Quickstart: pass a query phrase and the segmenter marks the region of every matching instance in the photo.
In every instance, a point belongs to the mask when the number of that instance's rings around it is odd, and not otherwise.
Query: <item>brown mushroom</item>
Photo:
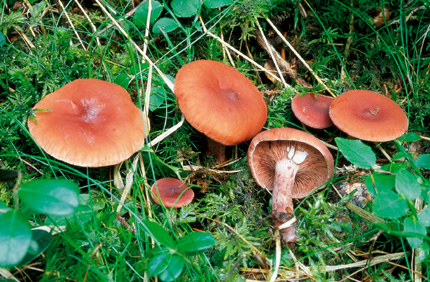
[[[329,127],[333,125],[329,115],[329,108],[334,99],[335,98],[327,96],[321,95],[316,95],[311,92],[304,95],[297,94],[292,100],[291,105],[292,110],[295,116],[304,124],[310,127],[318,129],[323,129]]]
[[[303,131],[289,128],[277,128],[261,132],[255,136],[252,140],[248,150],[248,162],[251,173],[258,185],[268,190],[273,190],[272,201],[272,219],[276,228],[277,228],[293,217],[293,198],[303,198],[307,196],[314,190],[321,187],[332,175],[334,168],[334,164],[332,156],[326,146],[317,138]],[[292,243],[296,241],[296,224],[285,229],[281,230],[280,229],[284,243]]]
[[[408,125],[408,121],[407,117],[399,105],[389,98],[375,92],[366,90],[350,90],[338,96],[332,103],[330,107],[329,114],[334,124],[341,130],[351,136],[359,139],[376,142],[384,142],[393,140],[401,136],[407,131]]]
[[[249,140],[261,130],[267,119],[267,108],[264,99],[254,84],[246,77],[234,68],[220,62],[209,60],[200,60],[184,65],[179,71],[175,79],[175,94],[178,100],[179,107],[187,120],[193,127],[215,142],[209,142],[208,152],[214,155],[218,162],[223,162],[225,158],[225,145],[231,146]]]
[[[123,88],[113,83],[95,79],[78,79],[67,84],[56,91],[46,96],[34,106],[36,117],[27,119],[30,133],[38,145],[50,155],[69,164],[86,167],[97,167],[113,165],[121,162],[127,159],[144,145],[146,136],[149,131],[149,125],[139,108],[134,105],[128,92]]]
[[[190,203],[194,197],[194,193],[192,189],[188,189],[188,185],[187,185],[178,179],[172,178],[164,178],[156,181],[153,185],[151,189],[152,193],[151,195],[153,200],[158,204],[163,205],[168,208],[174,207],[175,208],[179,208]]]

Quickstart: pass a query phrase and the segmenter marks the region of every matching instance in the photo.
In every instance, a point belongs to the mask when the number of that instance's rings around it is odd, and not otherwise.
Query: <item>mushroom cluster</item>
[[[144,146],[145,138],[149,131],[149,124],[139,108],[134,105],[128,92],[123,88],[113,83],[95,79],[78,79],[67,84],[56,91],[47,95],[32,108],[36,112],[36,116],[28,119],[28,125],[30,133],[38,145],[50,155],[57,159],[73,165],[87,167],[99,167],[117,164],[127,159],[134,153]]]

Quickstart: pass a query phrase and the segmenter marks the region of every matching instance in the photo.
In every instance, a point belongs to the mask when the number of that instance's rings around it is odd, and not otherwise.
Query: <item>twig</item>
[[[180,122],[158,136],[149,143],[148,144],[149,147],[152,147],[166,138],[174,132],[184,124],[185,118],[182,114]]]
[[[278,35],[283,41],[297,57],[308,70],[314,77],[325,89],[328,92],[335,98],[337,97],[326,85],[319,77],[310,67],[306,62],[294,48],[286,39],[282,34],[276,27],[269,18],[266,17],[266,20],[272,28]]]
[[[270,281],[268,282],[274,282],[276,279],[277,278],[280,265],[281,255],[281,243],[280,234],[278,229],[276,229],[274,234],[275,236],[275,242],[276,246],[275,255],[275,265],[274,270],[270,278]]]
[[[58,2],[66,17],[68,21],[79,41],[84,50],[88,50],[85,46],[78,33],[75,28],[73,23],[69,17],[67,12],[64,7],[61,0],[58,0]]]

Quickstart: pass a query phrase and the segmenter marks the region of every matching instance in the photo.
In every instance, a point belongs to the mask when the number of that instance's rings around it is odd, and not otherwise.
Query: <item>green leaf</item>
[[[150,111],[154,111],[159,108],[161,104],[165,101],[167,93],[167,92],[164,88],[158,87],[152,87],[151,90],[150,103],[149,107]]]
[[[128,74],[122,73],[118,75],[117,75],[114,80],[114,83],[124,88],[125,89],[127,89],[129,83],[129,79],[127,75]]]
[[[48,232],[44,230],[39,230],[35,229],[37,230],[31,230],[32,234],[32,246],[34,243],[34,248],[29,248],[25,256],[21,261],[18,266],[23,266],[28,264],[31,262],[47,249],[51,243],[53,239],[53,236]]]
[[[410,132],[410,133],[404,135],[398,138],[398,139],[401,143],[406,142],[415,142],[421,140],[421,138],[418,134],[414,132]]]
[[[150,236],[156,240],[159,243],[164,246],[171,248],[175,248],[176,245],[175,242],[167,231],[161,227],[161,226],[154,222],[147,220],[142,220],[144,225],[144,231]]]
[[[158,276],[162,281],[166,281],[168,282],[173,281],[177,278],[178,278],[184,268],[185,262],[184,258],[175,254],[173,254],[169,260],[167,269],[162,273]]]
[[[372,180],[372,178],[369,174],[366,178],[365,183],[368,190],[371,195],[374,196],[379,192],[391,190],[395,187],[395,175],[390,174],[378,173],[376,172],[372,174],[375,184],[376,188],[376,192]]]
[[[419,197],[421,193],[421,186],[418,182],[418,177],[407,170],[406,169],[402,169],[396,174],[395,183],[395,188],[397,192],[405,197],[410,200],[413,200]]]
[[[171,5],[172,9],[176,16],[185,18],[190,17],[196,15],[201,6],[202,5],[201,0],[172,0]]]
[[[215,239],[211,234],[202,232],[195,232],[188,234],[183,237],[180,238],[177,245],[178,251],[183,252],[197,252],[205,250],[211,247],[215,244]]]
[[[430,206],[427,206],[423,209],[422,209],[421,213],[418,213],[418,219],[422,225],[426,227],[430,227]]]
[[[160,280],[165,281],[172,281],[178,277],[182,271],[184,266],[185,262],[184,258],[178,255],[167,252],[168,253],[163,253],[152,258],[149,262],[148,268],[148,272],[150,276],[159,276]]]
[[[334,139],[339,149],[348,161],[360,168],[369,169],[373,167],[376,163],[376,156],[370,147],[362,142],[361,140],[351,140],[338,137]]]
[[[390,219],[396,219],[402,217],[407,213],[409,209],[407,203],[401,196],[396,193],[392,191],[380,191],[375,197],[373,203],[373,210],[374,214],[380,217]]]
[[[135,12],[133,16],[133,23],[137,26],[146,26],[147,22],[147,18],[149,9],[149,1],[144,1],[146,2],[143,2],[137,7]],[[152,6],[151,13],[150,24],[153,24],[160,15],[163,9],[163,6],[157,1],[152,1]]]
[[[430,154],[423,154],[419,156],[418,156],[416,160],[415,159],[415,164],[416,164],[418,168],[425,169],[430,169]]]
[[[31,243],[31,238],[32,236],[30,227],[27,219],[23,216],[21,212],[13,209],[0,216],[0,267],[8,267],[13,266],[17,264],[22,260],[26,253]]]
[[[0,47],[4,45],[5,43],[6,45],[6,38],[3,34],[3,33],[0,32]]]
[[[425,227],[420,224],[420,222],[411,217],[409,217],[404,219],[404,232],[411,232],[420,234],[425,235],[427,234],[426,229]],[[423,242],[423,238],[417,237],[408,237],[406,238],[411,248],[416,248],[420,246]]]
[[[233,3],[233,0],[205,0],[203,4],[204,4],[204,6],[210,9],[219,8],[224,6],[229,5]]]
[[[158,34],[161,33],[161,29],[162,30],[167,33],[172,31],[179,27],[178,23],[173,19],[171,18],[162,18],[156,22],[153,27],[153,29],[152,29],[154,34]]]
[[[72,181],[63,179],[58,180],[54,179],[36,179],[29,182],[22,184],[18,191],[19,196],[23,203],[36,212],[43,213],[50,215],[68,215],[74,212],[79,205],[79,198],[78,200],[79,190],[78,185]]]

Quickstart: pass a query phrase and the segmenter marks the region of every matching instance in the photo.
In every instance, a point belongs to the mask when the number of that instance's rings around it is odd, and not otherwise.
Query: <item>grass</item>
[[[70,179],[79,185],[82,205],[76,214],[67,218],[41,214],[31,214],[21,205],[34,226],[50,225],[58,228],[49,247],[29,264],[5,269],[20,281],[154,281],[151,259],[169,252],[168,244],[146,221],[154,222],[171,237],[175,244],[188,235],[201,232],[215,237],[215,245],[201,252],[189,253],[176,248],[174,254],[163,258],[183,260],[184,266],[176,281],[269,281],[275,269],[276,248],[275,233],[270,220],[270,195],[258,186],[249,172],[246,157],[249,141],[228,150],[234,161],[226,166],[216,167],[213,159],[204,157],[205,139],[183,119],[171,87],[173,78],[183,64],[199,59],[219,60],[234,66],[254,82],[267,102],[269,115],[265,128],[290,127],[304,129],[331,145],[336,146],[335,138],[346,136],[335,128],[318,131],[303,127],[290,111],[290,100],[297,93],[312,92],[335,96],[351,89],[369,89],[389,96],[404,109],[409,119],[409,132],[429,137],[430,93],[428,36],[430,29],[430,7],[426,1],[349,1],[262,1],[240,0],[217,9],[209,6],[176,6],[169,2],[164,3],[157,19],[150,19],[152,28],[163,17],[167,23],[163,31],[145,28],[135,14],[145,14],[135,1],[98,1],[83,7],[75,1],[59,1],[55,4],[37,0],[25,1],[16,9],[15,1],[5,0],[0,8],[0,169],[22,171],[23,183],[36,179]],[[311,281],[424,281],[430,277],[429,225],[419,235],[413,227],[406,236],[408,218],[417,218],[429,203],[428,164],[421,164],[418,156],[429,154],[429,141],[415,136],[404,140],[399,148],[394,142],[370,144],[378,165],[390,164],[390,160],[377,148],[382,147],[394,162],[421,179],[422,202],[409,200],[406,214],[395,218],[385,218],[382,225],[375,224],[384,210],[370,202],[356,210],[349,202],[353,194],[337,195],[336,190],[362,183],[369,184],[370,171],[378,185],[386,173],[351,166],[347,151],[332,151],[336,161],[336,173],[326,187],[303,200],[295,202],[295,214],[299,222],[299,241],[290,248],[282,248],[278,279],[300,278]],[[35,103],[68,82],[79,78],[96,78],[114,82],[127,89],[136,105],[145,110],[151,121],[151,132],[144,148],[121,166],[96,169],[73,167],[55,160],[41,150],[30,136],[25,124]],[[198,197],[191,205],[176,210],[157,206],[149,197],[150,186],[160,177],[178,177],[188,182]],[[259,36],[271,43],[279,53],[282,48],[296,78],[274,71],[275,84],[265,76],[264,63],[273,56],[256,40]],[[12,208],[14,182],[1,182],[0,199]],[[131,189],[124,199],[123,206],[117,214],[124,186]],[[286,38],[287,43],[282,41],[271,27],[272,22]],[[409,238],[424,238],[413,249]],[[391,16],[381,22],[380,11]]]

